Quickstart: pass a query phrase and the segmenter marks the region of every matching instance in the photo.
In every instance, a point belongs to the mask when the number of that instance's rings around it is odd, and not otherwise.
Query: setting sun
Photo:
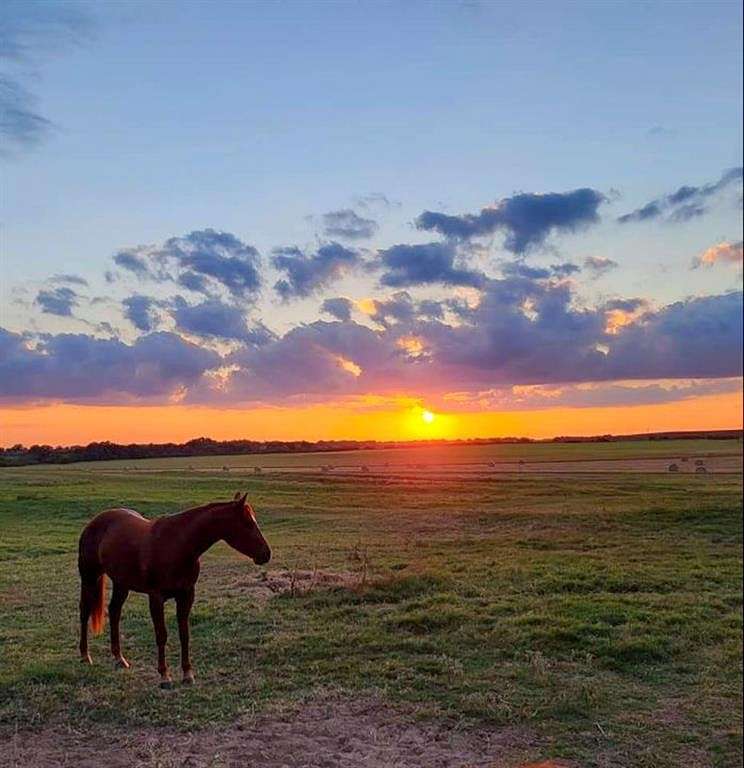
[[[430,424],[434,422],[435,418],[435,414],[427,410],[423,410],[421,416],[422,419],[425,423]]]

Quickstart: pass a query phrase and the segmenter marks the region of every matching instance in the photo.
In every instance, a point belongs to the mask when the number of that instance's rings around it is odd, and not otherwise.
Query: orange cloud
[[[742,242],[734,243],[724,241],[710,247],[693,261],[693,269],[701,266],[710,267],[718,263],[741,264],[744,257],[744,246]]]

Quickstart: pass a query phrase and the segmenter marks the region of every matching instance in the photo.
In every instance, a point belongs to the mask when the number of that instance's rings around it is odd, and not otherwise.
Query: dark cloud
[[[627,214],[621,216],[616,220],[622,224],[659,219],[674,222],[681,222],[704,215],[708,209],[706,204],[709,199],[731,186],[742,182],[742,167],[737,167],[724,172],[718,181],[699,186],[684,185],[674,192],[651,201],[643,206]]]
[[[122,250],[115,254],[114,261],[119,267],[135,274],[140,278],[160,282],[174,282],[190,290],[209,296],[226,290],[235,299],[253,299],[260,290],[259,256],[256,248],[244,243],[233,234],[209,229],[205,229],[169,239],[161,246],[139,246]]]
[[[373,301],[374,311],[370,316],[373,321],[383,326],[388,326],[393,322],[409,322],[414,319],[417,313],[416,306],[410,294],[405,291],[400,291],[385,299],[377,300]]]
[[[60,399],[73,402],[113,400],[119,404],[123,398],[142,399],[167,397],[194,383],[208,370],[220,364],[218,354],[189,343],[173,333],[155,333],[143,336],[130,345],[115,339],[101,339],[82,334],[45,335],[38,338],[36,346],[30,348],[27,338],[0,328],[0,398],[7,400]]]
[[[53,126],[52,122],[38,112],[35,98],[22,81],[37,76],[37,69],[51,56],[83,41],[91,32],[91,20],[82,8],[71,3],[60,4],[27,2],[15,0],[4,0],[0,19],[0,61],[3,70],[0,74],[0,135],[4,154],[37,144],[44,139]]]
[[[566,277],[581,272],[581,267],[571,262],[565,262],[563,263],[553,264],[550,268],[555,276],[560,277]]]
[[[136,294],[126,298],[122,302],[124,315],[139,331],[149,332],[157,328],[159,316],[157,310],[161,303],[156,300],[147,296]]]
[[[619,266],[617,262],[607,257],[600,257],[588,256],[584,262],[584,266],[591,274],[593,279],[597,279],[605,275]]]
[[[280,248],[273,251],[272,264],[277,270],[286,273],[286,277],[279,280],[274,286],[276,290],[285,301],[295,298],[306,297],[329,285],[363,263],[358,251],[347,248],[335,242],[322,245],[315,253],[308,254],[295,247]]]
[[[125,270],[132,272],[141,278],[150,277],[155,279],[155,275],[151,273],[147,260],[147,256],[143,253],[141,248],[137,249],[128,249],[117,252],[113,258],[115,264]],[[107,274],[107,282],[113,282],[115,278],[113,273],[108,273],[112,276],[110,280]]]
[[[423,318],[405,293],[391,297],[385,309],[379,310],[383,326],[377,331],[353,322],[317,322],[296,328],[256,350],[240,350],[228,360],[237,369],[218,393],[202,388],[192,394],[196,401],[219,397],[234,401],[249,400],[273,401],[287,397],[309,399],[368,392],[385,393],[415,392],[420,393],[472,392],[526,385],[558,385],[625,380],[730,378],[741,376],[742,304],[740,293],[693,299],[654,311],[644,311],[628,324],[608,330],[607,309],[631,311],[649,309],[641,299],[617,300],[596,308],[579,308],[569,283],[512,277],[484,284],[480,304],[463,313],[457,326]],[[633,402],[633,388],[625,386],[625,391],[612,394],[618,401]],[[400,319],[391,322],[393,311]]]
[[[36,297],[35,302],[41,309],[43,313],[66,317],[72,316],[72,310],[79,304],[79,296],[73,289],[64,286],[56,288],[40,290]]]
[[[654,313],[646,313],[641,322],[629,325],[618,334],[610,347],[603,370],[603,379],[668,378],[714,378],[742,376],[742,295],[739,291],[726,294],[694,298],[674,303]]]
[[[425,210],[416,220],[416,225],[419,229],[438,232],[448,238],[464,240],[492,235],[499,232],[505,234],[504,247],[514,253],[523,254],[530,250],[543,246],[548,236],[554,233],[572,232],[595,223],[599,221],[598,207],[608,199],[600,192],[586,187],[563,193],[533,194],[522,193],[501,200],[491,207],[484,208],[477,214],[450,215]]]
[[[448,242],[433,242],[425,244],[410,245],[400,244],[378,252],[380,262],[385,270],[380,279],[380,284],[392,287],[405,287],[437,283],[446,285],[479,287],[485,280],[484,274],[455,265],[457,251],[453,244]]]
[[[532,267],[520,261],[503,263],[501,269],[503,276],[515,276],[524,277],[535,280],[540,279],[547,279],[553,274],[551,270],[547,268]]]
[[[323,215],[324,234],[329,237],[351,240],[370,239],[378,230],[378,223],[371,219],[361,217],[351,209],[343,209],[336,211],[329,212]]]
[[[268,343],[275,335],[261,323],[250,329],[243,311],[237,307],[227,304],[215,299],[209,299],[197,305],[189,305],[180,297],[176,298],[173,316],[178,329],[198,336],[241,341],[258,345]]]
[[[331,316],[340,321],[345,322],[351,319],[354,304],[350,299],[343,297],[330,298],[325,299],[321,307],[321,311]]]

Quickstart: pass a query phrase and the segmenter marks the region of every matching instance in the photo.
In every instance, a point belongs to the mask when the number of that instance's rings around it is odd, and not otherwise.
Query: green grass
[[[521,725],[534,731],[549,755],[577,760],[583,765],[681,766],[690,754],[703,755],[705,765],[732,767],[741,761],[741,478],[735,475],[476,476],[469,478],[314,477],[267,473],[243,478],[175,470],[154,474],[126,473],[109,464],[92,471],[79,466],[12,469],[0,472],[0,729],[49,723],[160,724],[191,728],[231,722],[242,714],[332,687],[354,693],[373,690],[393,701],[408,701],[432,716],[453,716],[469,725]],[[164,693],[158,690],[153,636],[145,598],[133,595],[125,606],[122,624],[124,651],[135,667],[127,673],[112,670],[105,636],[93,640],[94,668],[84,668],[77,662],[77,534],[88,519],[105,507],[124,504],[152,516],[230,495],[237,489],[247,490],[275,554],[269,568],[360,570],[360,552],[368,562],[372,582],[352,589],[337,588],[277,597],[259,609],[238,585],[257,569],[223,544],[205,556],[192,621],[197,687]],[[172,605],[169,611],[171,663],[178,661]],[[695,455],[720,449],[714,443],[696,448]]]

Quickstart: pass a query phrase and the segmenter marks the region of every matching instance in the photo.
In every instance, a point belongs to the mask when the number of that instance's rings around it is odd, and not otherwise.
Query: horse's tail
[[[98,636],[102,632],[104,623],[105,611],[106,580],[105,575],[102,574],[97,578],[90,616],[90,627],[93,634]]]

